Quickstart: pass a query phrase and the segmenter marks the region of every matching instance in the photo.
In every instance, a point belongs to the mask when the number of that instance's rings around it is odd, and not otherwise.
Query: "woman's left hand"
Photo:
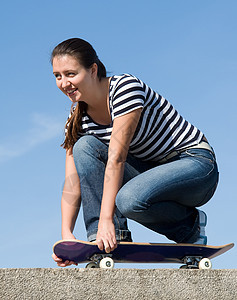
[[[98,247],[101,250],[105,250],[106,253],[109,253],[114,250],[117,246],[117,244],[115,232],[115,228],[113,222],[110,220],[100,220],[99,222],[97,235],[96,240]]]

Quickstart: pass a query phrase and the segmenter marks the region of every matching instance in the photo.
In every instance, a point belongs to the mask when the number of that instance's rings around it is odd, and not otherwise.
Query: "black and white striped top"
[[[130,145],[129,152],[139,159],[157,161],[168,154],[170,152],[194,145],[200,142],[203,136],[202,132],[183,118],[166,99],[154,91],[143,82],[134,76],[127,74],[111,77],[110,84],[109,100],[111,117],[111,125],[101,125],[94,122],[85,111],[82,118],[82,125],[83,135],[88,134],[96,137],[109,146],[110,139],[113,126],[113,120],[138,108],[142,108],[141,116],[137,128]]]

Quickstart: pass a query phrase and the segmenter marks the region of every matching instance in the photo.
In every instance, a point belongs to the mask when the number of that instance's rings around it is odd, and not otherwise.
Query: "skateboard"
[[[175,263],[184,264],[179,268],[190,269],[211,269],[212,267],[211,259],[222,254],[231,249],[234,245],[233,243],[221,246],[210,246],[190,244],[160,243],[146,243],[124,242],[120,242],[115,250],[108,254],[98,248],[96,242],[88,242],[77,240],[62,240],[55,243],[53,247],[53,250],[56,255],[64,260],[69,260],[78,263],[88,263],[85,268],[100,268],[111,269],[114,267],[114,263]]]

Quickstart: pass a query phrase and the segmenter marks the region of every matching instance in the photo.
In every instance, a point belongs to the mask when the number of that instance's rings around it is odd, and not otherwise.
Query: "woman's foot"
[[[195,242],[192,244],[197,244],[206,245],[207,243],[207,237],[205,233],[205,227],[207,224],[207,216],[204,211],[198,210],[199,224],[200,235],[199,236]]]

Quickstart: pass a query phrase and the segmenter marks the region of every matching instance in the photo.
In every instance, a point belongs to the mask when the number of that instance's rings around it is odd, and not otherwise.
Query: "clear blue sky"
[[[216,151],[220,172],[220,181],[218,189],[212,200],[202,208],[208,213],[208,244],[216,245],[237,242],[236,229],[237,220],[236,179],[237,144],[236,140],[237,48],[237,2],[233,0],[202,0],[198,1],[182,0],[161,1],[157,0],[105,1],[57,0],[25,1],[9,1],[1,3],[0,22],[1,43],[0,54],[1,103],[0,118],[1,129],[0,148],[0,195],[1,203],[0,216],[1,240],[0,247],[1,267],[57,267],[51,258],[52,246],[60,237],[60,200],[64,177],[64,150],[59,146],[63,140],[63,128],[70,106],[69,100],[57,89],[49,60],[51,51],[56,44],[69,37],[80,37],[90,41],[111,74],[130,73],[136,75],[169,100],[183,116],[200,128],[205,134]],[[129,222],[135,242],[167,242],[167,239],[148,230],[133,222]],[[227,254],[213,260],[214,268],[236,268],[237,246]],[[80,214],[75,233],[78,239],[86,240],[84,225]],[[142,267],[164,267],[160,264]],[[178,267],[172,265],[166,267]]]

